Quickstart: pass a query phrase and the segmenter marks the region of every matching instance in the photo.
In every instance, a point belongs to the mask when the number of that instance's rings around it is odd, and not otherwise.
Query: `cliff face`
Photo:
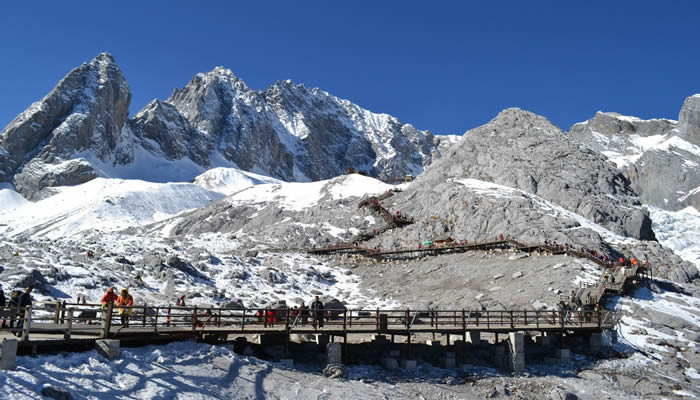
[[[0,134],[0,181],[13,180],[17,191],[30,198],[34,197],[44,187],[78,184],[96,177],[98,173],[79,155],[86,152],[103,161],[114,160],[124,160],[125,155],[116,148],[119,136],[127,120],[131,94],[127,83],[111,55],[103,52],[89,63],[85,63],[71,71],[53,90],[40,101],[33,104],[9,124]]]
[[[571,128],[569,133],[572,138],[603,154],[616,164],[629,178],[633,189],[637,192],[644,203],[668,210],[675,211],[691,206],[700,211],[700,95],[695,95],[686,99],[680,112],[679,121],[660,119],[644,120],[615,113],[598,113],[590,120],[576,124]]]

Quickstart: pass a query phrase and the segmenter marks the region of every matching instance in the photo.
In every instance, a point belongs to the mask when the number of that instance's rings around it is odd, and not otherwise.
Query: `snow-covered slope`
[[[6,225],[3,233],[10,236],[31,234],[51,238],[68,237],[78,235],[87,230],[114,231],[149,224],[172,216],[186,210],[200,207],[223,198],[223,194],[205,189],[197,185],[181,183],[161,184],[142,181],[98,178],[81,185],[68,187],[56,188],[57,194],[46,199],[34,203],[28,202],[16,202],[17,207],[0,210],[0,216]],[[17,198],[18,194],[6,188],[4,196]]]
[[[282,183],[282,181],[262,175],[250,173],[233,168],[213,168],[195,178],[194,183],[201,186],[206,189],[230,195],[255,185],[270,183]]]

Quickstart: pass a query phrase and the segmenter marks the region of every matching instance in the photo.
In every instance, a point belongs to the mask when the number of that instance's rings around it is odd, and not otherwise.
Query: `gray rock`
[[[55,400],[73,400],[72,395],[66,389],[54,386],[44,386],[41,391],[42,396],[48,397]]]
[[[268,268],[266,268],[259,271],[258,274],[263,279],[272,284],[278,284],[286,282],[286,276],[282,272]]]

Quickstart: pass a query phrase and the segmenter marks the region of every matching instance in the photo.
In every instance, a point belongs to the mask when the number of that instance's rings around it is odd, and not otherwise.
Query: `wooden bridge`
[[[609,311],[527,311],[505,310],[359,310],[341,309],[323,310],[319,315],[323,320],[323,326],[314,323],[314,310],[305,318],[291,309],[205,308],[138,305],[133,307],[127,323],[122,326],[117,308],[104,310],[97,304],[46,303],[23,309],[5,309],[1,311],[8,322],[8,327],[0,329],[0,337],[9,337],[13,334],[20,336],[19,351],[36,352],[40,347],[55,348],[68,347],[107,338],[139,342],[153,342],[179,340],[189,338],[215,338],[226,341],[229,335],[246,335],[250,334],[283,336],[288,344],[291,334],[320,334],[343,338],[346,343],[348,335],[362,335],[366,336],[384,334],[406,336],[410,344],[411,334],[422,333],[448,335],[465,335],[469,332],[485,332],[506,333],[520,331],[562,332],[587,333],[613,329],[619,316]]]

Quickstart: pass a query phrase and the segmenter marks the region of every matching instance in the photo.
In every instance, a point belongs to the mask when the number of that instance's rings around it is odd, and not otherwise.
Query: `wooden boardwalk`
[[[320,315],[324,319],[323,327],[313,325],[313,311],[307,320],[290,309],[205,308],[190,307],[180,308],[142,305],[133,307],[128,326],[121,325],[117,308],[103,311],[99,305],[65,304],[45,304],[17,312],[24,313],[24,327],[20,330],[16,328],[19,320],[15,319],[13,328],[0,329],[0,337],[11,338],[12,332],[20,334],[20,348],[58,348],[89,347],[95,340],[109,338],[137,342],[153,342],[212,337],[226,340],[229,335],[272,335],[283,337],[288,342],[291,335],[320,334],[347,339],[347,335],[402,335],[410,338],[411,334],[423,333],[447,335],[464,335],[468,332],[485,332],[504,333],[524,331],[590,333],[614,328],[618,315],[609,311],[596,312],[487,310],[324,310]],[[258,316],[267,314],[272,310],[273,316]]]

